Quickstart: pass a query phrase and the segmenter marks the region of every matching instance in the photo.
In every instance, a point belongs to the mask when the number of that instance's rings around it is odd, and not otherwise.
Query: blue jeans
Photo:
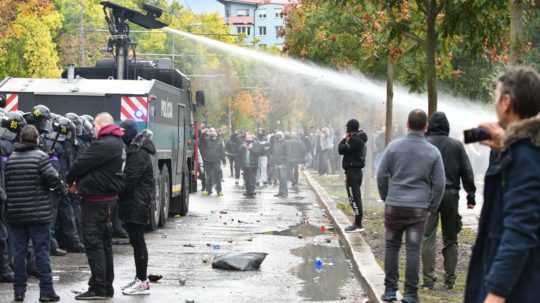
[[[33,225],[9,225],[9,237],[11,242],[11,246],[13,250],[15,278],[14,289],[17,294],[26,292],[27,279],[26,260],[29,239],[31,239],[36,261],[36,265],[40,275],[40,281],[39,285],[41,294],[46,295],[54,293],[53,286],[52,275],[49,256],[50,246],[50,233],[49,228],[50,224],[37,224]]]

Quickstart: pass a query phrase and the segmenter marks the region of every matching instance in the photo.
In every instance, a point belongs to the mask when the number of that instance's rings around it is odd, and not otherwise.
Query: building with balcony
[[[230,34],[245,36],[245,42],[250,44],[255,43],[260,47],[270,46],[283,47],[284,39],[280,33],[284,30],[285,22],[284,12],[287,6],[298,3],[298,0],[217,0],[225,6],[225,20],[229,27]]]

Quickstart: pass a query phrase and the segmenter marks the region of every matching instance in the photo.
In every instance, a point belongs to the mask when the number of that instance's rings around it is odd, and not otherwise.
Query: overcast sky
[[[216,12],[218,12],[220,15],[224,15],[224,6],[221,4],[216,0],[181,0],[180,2],[185,6],[197,13]]]

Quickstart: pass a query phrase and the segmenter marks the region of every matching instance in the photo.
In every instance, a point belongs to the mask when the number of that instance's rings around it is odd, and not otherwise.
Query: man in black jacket
[[[347,135],[340,141],[338,148],[339,155],[343,155],[342,163],[342,167],[345,171],[346,183],[346,188],[350,203],[355,215],[355,220],[353,224],[345,229],[348,232],[360,232],[364,230],[362,223],[363,209],[360,189],[363,179],[363,175],[362,170],[365,165],[367,135],[363,131],[359,130],[359,122],[355,119],[350,119],[346,125]]]
[[[103,299],[114,296],[114,290],[113,285],[114,275],[112,245],[112,214],[120,193],[124,186],[124,179],[123,172],[126,154],[122,137],[124,133],[120,127],[114,124],[113,117],[107,113],[102,113],[95,117],[95,126],[97,138],[74,162],[66,178],[68,183],[77,185],[71,187],[71,191],[78,191],[83,200],[82,205],[81,216],[85,249],[92,275],[89,281],[89,288],[87,292],[76,296],[76,300],[88,300]]]
[[[204,158],[206,178],[206,187],[207,195],[211,195],[214,187],[215,186],[218,196],[222,196],[222,192],[221,181],[222,183],[221,163],[225,163],[225,153],[224,146],[222,141],[219,137],[215,129],[211,128],[207,133],[208,137],[206,140],[203,158]]]
[[[150,285],[147,277],[148,255],[147,247],[145,242],[144,233],[149,220],[149,216],[152,202],[155,196],[155,183],[151,156],[156,154],[156,150],[151,138],[153,133],[149,130],[145,130],[137,135],[137,125],[133,120],[123,121],[121,126],[125,131],[123,138],[127,146],[127,157],[125,171],[126,184],[123,192],[120,196],[119,203],[119,214],[124,223],[129,236],[130,242],[133,248],[136,271],[136,276],[134,280],[122,288],[123,295],[147,295],[150,291]]]
[[[15,150],[10,157],[6,165],[5,180],[8,200],[6,206],[7,222],[9,226],[10,239],[13,250],[15,277],[14,290],[15,302],[24,302],[27,276],[26,269],[26,259],[29,238],[31,239],[35,256],[36,263],[40,276],[40,302],[56,302],[60,300],[54,290],[49,256],[50,244],[49,224],[53,224],[53,204],[49,197],[49,189],[53,188],[63,196],[67,194],[57,172],[52,166],[46,153],[40,150],[38,143],[39,133],[34,126],[28,125],[21,130],[20,143],[15,144]]]
[[[246,191],[244,195],[249,198],[255,198],[256,178],[258,166],[258,160],[263,151],[261,145],[255,140],[253,135],[246,133],[245,137],[245,141],[241,147],[239,151],[244,178],[244,182]]]
[[[476,187],[474,181],[474,174],[469,159],[461,142],[449,137],[450,127],[445,114],[441,112],[435,112],[430,119],[427,137],[428,141],[439,149],[444,163],[446,178],[446,190],[442,201],[437,212],[430,215],[426,224],[422,249],[423,277],[424,287],[432,289],[436,280],[435,271],[436,247],[436,236],[439,216],[441,221],[444,246],[442,252],[444,258],[445,284],[449,290],[453,288],[456,277],[455,272],[457,264],[458,252],[457,236],[461,229],[461,218],[458,211],[459,201],[460,182],[462,182],[467,194],[467,204],[469,209],[474,208]]]
[[[275,140],[273,145],[271,154],[273,163],[275,166],[275,170],[278,176],[279,184],[279,192],[273,196],[284,198],[288,196],[288,183],[289,175],[287,167],[287,160],[288,158],[287,147],[284,135],[282,132],[277,132],[275,136]]]

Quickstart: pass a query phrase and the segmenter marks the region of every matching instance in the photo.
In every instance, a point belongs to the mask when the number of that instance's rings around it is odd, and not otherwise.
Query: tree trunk
[[[523,19],[524,5],[523,0],[508,0],[511,18],[511,28],[510,33],[511,37],[510,56],[510,64],[514,65],[516,64],[520,64],[522,59],[524,43],[524,28]]]
[[[392,60],[391,56],[388,56],[387,71],[387,81],[386,86],[387,84],[386,105],[386,116],[385,139],[385,145],[389,144],[392,138],[393,122],[393,100],[394,92],[393,88],[394,76],[394,63]]]
[[[428,115],[431,116],[437,109],[437,86],[436,59],[437,37],[436,29],[437,7],[437,0],[429,0],[429,4],[426,8],[426,22],[427,26],[426,45],[426,79],[428,98]]]

